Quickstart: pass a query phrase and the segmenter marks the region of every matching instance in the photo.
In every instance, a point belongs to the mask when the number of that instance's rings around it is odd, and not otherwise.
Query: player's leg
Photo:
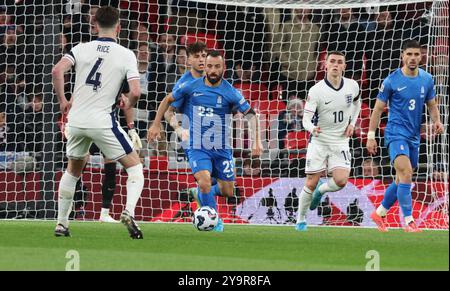
[[[306,216],[312,200],[313,189],[315,189],[318,183],[323,172],[324,171],[316,173],[308,174],[306,178],[305,184],[300,194],[299,201],[299,206],[297,216],[296,226],[296,230],[301,231],[306,231],[307,229]]]
[[[388,230],[387,226],[385,221],[387,213],[397,200],[398,180],[398,176],[388,187],[385,192],[384,197],[382,201],[375,211],[372,212],[370,216],[373,221],[377,224],[378,229],[382,232],[387,232]]]
[[[127,200],[125,209],[129,212],[130,215],[134,217],[135,212],[135,208],[140,197],[144,184],[143,167],[137,152],[133,150],[133,151],[118,160],[122,165],[125,169],[128,175],[126,184],[127,194]]]
[[[70,236],[69,227],[69,217],[72,207],[76,186],[86,162],[85,157],[87,156],[89,148],[92,142],[90,139],[82,135],[82,131],[76,128],[70,128],[66,127],[67,137],[68,138],[67,145],[68,166],[61,178],[58,191],[58,212],[57,225],[55,229],[55,236]]]
[[[102,222],[117,223],[119,222],[110,216],[110,210],[115,190],[116,184],[116,162],[112,160],[105,158],[104,163],[104,170],[105,174],[102,183],[102,207],[99,220]]]
[[[137,152],[133,150],[131,141],[123,129],[116,124],[112,129],[99,129],[92,132],[91,137],[96,145],[98,146],[106,158],[120,162],[127,172],[128,176],[126,184],[127,194],[125,210],[122,212],[120,220],[126,226],[131,238],[136,239],[142,239],[143,235],[134,218],[135,214],[135,209],[143,188],[144,182],[143,167]]]
[[[326,152],[330,154],[327,158],[328,162],[328,168],[331,173],[332,171],[332,177],[328,178],[326,183],[319,182],[313,193],[313,198],[311,203],[310,210],[313,210],[317,208],[324,193],[329,192],[335,192],[340,190],[345,187],[350,173],[351,161],[351,156],[348,145],[344,145],[340,146],[327,146]]]
[[[211,188],[211,191],[215,196],[230,197],[234,196],[235,183],[234,179],[233,181],[226,181],[219,179],[217,179],[215,185],[213,181],[213,184]],[[214,182],[214,178],[212,178],[213,180]]]
[[[388,230],[385,220],[388,210],[394,205],[397,200],[397,196],[399,181],[399,176],[397,175],[395,180],[389,185],[385,192],[383,200],[376,210],[371,213],[370,217],[376,224],[378,228],[381,232],[387,232]],[[388,146],[390,159],[393,166],[395,161],[400,155],[409,156],[409,149],[406,143],[401,140],[391,142]]]
[[[414,221],[412,214],[412,200],[411,189],[412,181],[413,169],[417,164],[418,151],[405,142],[403,146],[409,149],[406,155],[398,155],[394,161],[394,166],[396,170],[396,174],[399,181],[397,193],[397,198],[404,217],[405,225],[405,232],[419,232],[421,231],[417,226]]]
[[[211,195],[215,196],[219,196],[232,197],[234,194],[235,182],[234,161],[232,155],[215,155],[214,160],[213,176],[217,178],[217,184],[211,187]],[[214,229],[214,231],[219,232],[224,232],[224,226],[222,218],[219,217],[218,223]]]
[[[300,194],[299,199],[299,208],[297,216],[296,230],[303,231],[307,230],[306,217],[307,211],[311,204],[313,192],[314,192],[322,174],[326,168],[326,161],[327,155],[326,150],[323,146],[315,144],[310,143],[307,148],[306,161],[305,172],[307,176],[306,179],[305,184]]]
[[[198,198],[200,203],[200,207],[203,206],[208,206],[217,210],[217,207],[215,197],[211,193],[211,171],[205,168],[211,168],[211,162],[207,160],[201,160],[203,161],[198,161],[200,165],[198,166],[202,169],[195,172],[194,175],[198,185],[197,192],[198,190]]]
[[[205,151],[197,149],[190,149],[187,153],[190,166],[198,185],[197,190],[197,196],[199,207],[204,206],[209,206],[216,209],[216,203],[214,195],[210,195],[211,189],[212,180],[211,176],[212,170],[212,163],[211,156]]]

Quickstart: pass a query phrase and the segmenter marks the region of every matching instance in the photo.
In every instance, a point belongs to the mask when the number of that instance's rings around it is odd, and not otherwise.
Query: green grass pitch
[[[140,224],[144,235],[144,240],[131,240],[124,226],[120,224],[103,224],[95,222],[71,222],[72,238],[53,237],[54,222],[32,221],[1,221],[0,226],[0,270],[65,270],[69,259],[65,257],[69,250],[76,250],[80,258],[80,270],[223,270],[240,271],[255,270],[259,271],[282,270],[364,270],[370,259],[365,257],[368,251],[373,250],[379,252],[380,270],[449,270],[449,231],[425,231],[421,233],[405,233],[401,230],[392,230],[387,233],[380,233],[376,229],[312,227],[305,233],[296,232],[293,227],[234,225],[225,225],[224,233],[199,232],[189,224]]]

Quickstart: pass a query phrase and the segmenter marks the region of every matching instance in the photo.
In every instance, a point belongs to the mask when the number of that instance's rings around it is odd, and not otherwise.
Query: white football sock
[[[297,215],[297,223],[306,221],[306,215],[312,200],[312,194],[313,190],[308,189],[305,185],[300,195],[299,208]]]
[[[384,208],[384,207],[381,203],[378,208],[376,210],[377,215],[382,216],[380,217],[385,217],[387,215],[388,209]]]
[[[101,208],[101,216],[108,216],[109,214],[109,208]]]
[[[73,198],[75,191],[77,182],[79,178],[73,176],[66,171],[61,178],[59,186],[58,195],[58,216],[57,223],[68,227],[69,221],[68,221],[71,210],[72,210]]]
[[[135,213],[135,208],[140,197],[144,184],[144,180],[142,163],[137,165],[126,169],[128,176],[126,188],[127,188],[127,194],[126,209],[133,218]]]
[[[327,183],[323,183],[318,189],[321,194],[323,194],[327,192],[334,192],[338,191],[342,189],[342,187],[337,186],[337,185],[332,177],[330,178],[328,178]]]
[[[412,222],[414,221],[413,216],[407,216],[405,217],[404,217],[406,225],[407,225]]]

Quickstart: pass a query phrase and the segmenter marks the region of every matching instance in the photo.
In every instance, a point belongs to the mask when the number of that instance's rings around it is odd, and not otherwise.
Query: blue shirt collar
[[[112,38],[108,37],[100,37],[96,39],[98,41],[111,42],[115,42],[117,41]]]
[[[342,77],[341,82],[341,83],[338,89],[337,89],[328,81],[326,77],[325,76],[324,80],[327,85],[331,88],[336,91],[339,91],[341,88],[342,90],[342,88],[344,84],[344,80]]]

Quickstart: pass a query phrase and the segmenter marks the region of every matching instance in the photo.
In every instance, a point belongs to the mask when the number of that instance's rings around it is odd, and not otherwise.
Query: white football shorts
[[[105,157],[112,160],[117,160],[132,152],[133,150],[133,145],[128,135],[119,125],[112,128],[79,128],[66,125],[65,132],[67,139],[66,154],[68,158],[78,160],[84,159],[88,154],[92,143],[95,143]]]
[[[351,166],[351,155],[349,149],[349,145],[325,145],[309,143],[307,150],[306,159],[305,173],[310,174],[318,173],[327,170],[330,172],[337,168],[341,168],[350,170]]]

